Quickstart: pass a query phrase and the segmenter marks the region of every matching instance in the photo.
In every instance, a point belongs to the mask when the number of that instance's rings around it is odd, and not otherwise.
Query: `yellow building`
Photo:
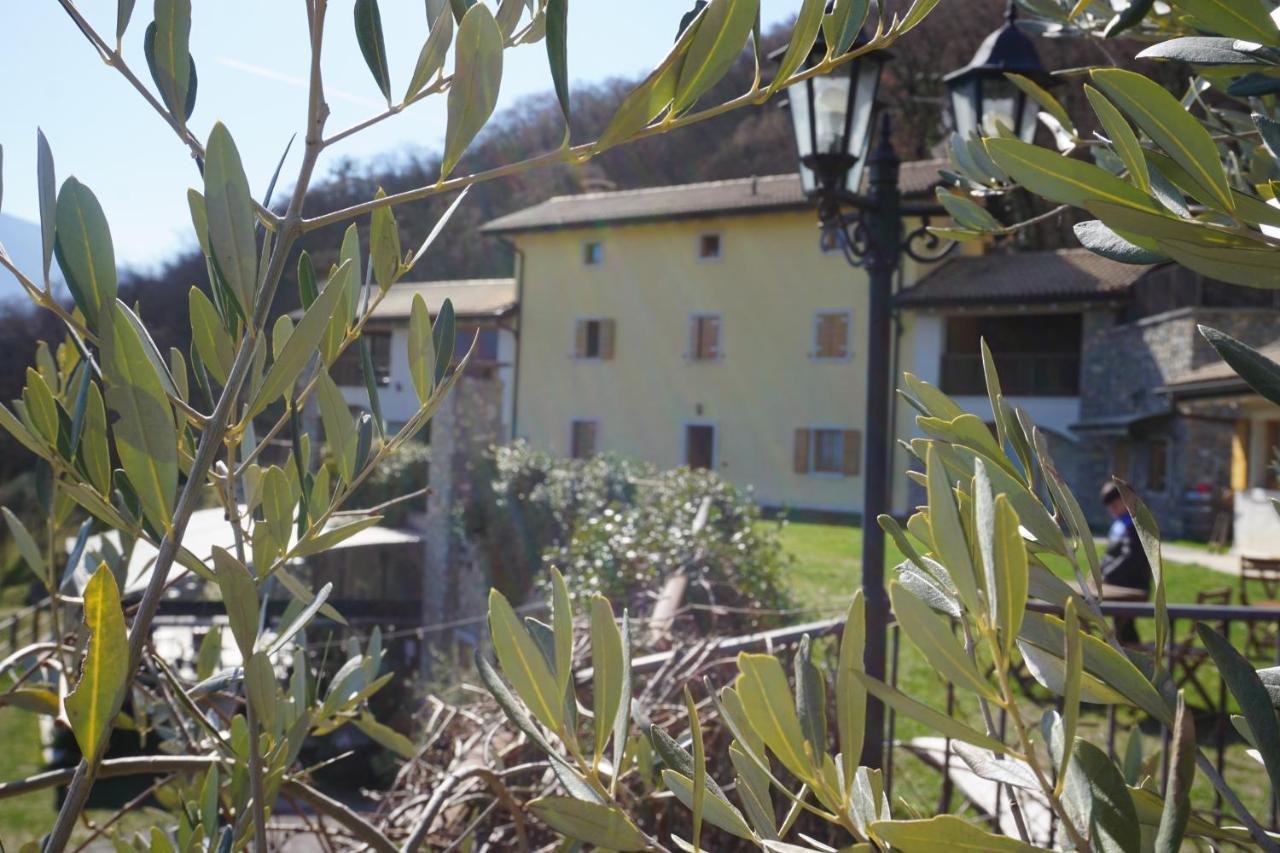
[[[580,456],[607,450],[669,466],[711,467],[739,485],[750,486],[763,505],[853,512],[860,508],[865,360],[893,358],[893,353],[865,353],[866,274],[847,265],[840,251],[821,250],[816,215],[793,175],[559,197],[493,221],[483,229],[510,242],[515,249],[519,312],[513,434],[549,451]],[[942,162],[904,163],[902,183],[906,195],[929,195]],[[925,270],[908,260],[900,283],[912,284]],[[895,483],[894,509],[906,509],[905,479]],[[913,370],[910,347],[901,346],[898,370]],[[910,433],[910,413],[898,411],[899,434]],[[900,334],[910,334],[911,316],[904,316]],[[908,467],[901,452],[893,470]]]

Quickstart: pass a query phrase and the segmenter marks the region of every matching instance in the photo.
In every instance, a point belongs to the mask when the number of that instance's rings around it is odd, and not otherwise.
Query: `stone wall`
[[[1116,427],[1103,431],[1082,431],[1079,444],[1077,480],[1082,484],[1081,502],[1092,524],[1102,528],[1109,518],[1092,494],[1111,475],[1117,442],[1130,442],[1131,478],[1170,538],[1202,533],[1210,497],[1203,489],[1224,489],[1229,483],[1231,411],[1210,407],[1175,411],[1169,397],[1157,390],[1191,371],[1217,361],[1217,354],[1198,332],[1197,325],[1212,326],[1257,347],[1280,340],[1277,312],[1263,308],[1181,308],[1132,322],[1122,322],[1114,312],[1092,312],[1085,315],[1082,356],[1081,412],[1084,423],[1112,420]],[[1151,439],[1169,440],[1168,484],[1164,492],[1151,491],[1143,481]],[[1146,419],[1123,425],[1123,419],[1146,415]]]
[[[503,384],[497,377],[464,376],[454,387],[432,420],[430,437],[432,452],[426,515],[424,525],[425,550],[423,568],[422,624],[426,626],[481,616],[485,613],[484,591],[487,584],[487,573],[459,532],[458,510],[466,503],[471,485],[471,468],[490,445],[507,441],[508,427],[502,420]],[[450,632],[447,638],[470,644],[482,631],[482,625]]]

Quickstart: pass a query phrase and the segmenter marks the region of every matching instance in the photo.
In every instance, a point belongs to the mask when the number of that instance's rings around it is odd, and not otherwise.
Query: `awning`
[[[212,566],[212,549],[216,546],[235,552],[235,538],[232,526],[221,508],[197,510],[192,514],[182,541],[183,546],[207,565]],[[84,588],[89,576],[102,560],[105,554],[121,552],[121,538],[116,530],[89,538],[70,582],[78,592]],[[420,535],[411,531],[375,525],[357,533],[329,549],[335,550],[418,543],[422,541]],[[139,540],[134,547],[125,575],[123,595],[138,594],[145,589],[150,580],[157,549],[145,541]],[[170,572],[170,581],[190,573],[176,562]],[[74,540],[67,542],[67,551],[73,550]]]

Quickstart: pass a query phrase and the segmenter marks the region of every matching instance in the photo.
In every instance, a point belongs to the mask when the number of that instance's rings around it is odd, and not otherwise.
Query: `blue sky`
[[[0,79],[5,81],[4,109],[0,111],[0,143],[4,148],[3,212],[34,221],[38,218],[34,175],[36,127],[41,127],[51,142],[59,183],[72,173],[93,189],[106,209],[120,266],[150,266],[193,243],[184,191],[199,181],[193,162],[169,129],[117,72],[105,67],[55,0],[16,0],[7,5],[0,28]],[[224,120],[239,144],[255,193],[261,193],[290,135],[301,127],[305,114],[305,82],[308,64],[303,0],[196,0],[191,45],[198,69],[199,95],[191,126],[202,139],[215,120]],[[569,46],[571,81],[586,82],[648,71],[670,47],[680,16],[691,7],[691,0],[581,0],[570,5]],[[324,57],[331,133],[380,110],[381,96],[358,51],[352,23],[352,0],[330,0]],[[445,132],[445,98],[436,97],[327,151],[319,174],[323,175],[340,157],[371,158],[421,147],[438,148]],[[383,0],[381,7],[394,92],[402,92],[427,31],[423,0]],[[551,89],[543,44],[507,51],[499,110],[522,96]],[[151,85],[141,47],[143,33],[153,14],[152,2],[138,0],[125,43],[125,59]],[[115,3],[110,0],[81,0],[80,5],[101,34],[114,34]],[[761,0],[765,26],[793,15],[800,0]],[[296,165],[297,144],[282,176],[282,186]]]

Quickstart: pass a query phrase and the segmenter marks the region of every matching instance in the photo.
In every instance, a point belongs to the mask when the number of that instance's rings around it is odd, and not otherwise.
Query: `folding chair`
[[[1258,560],[1242,557],[1239,586],[1241,605],[1258,608],[1280,608],[1280,566],[1280,562],[1272,560]],[[1248,658],[1273,660],[1277,652],[1277,632],[1280,628],[1280,623],[1275,620],[1246,621],[1246,642],[1244,651]],[[1249,586],[1250,580],[1261,585],[1264,597],[1255,599],[1250,595]]]
[[[1208,651],[1198,645],[1198,635],[1193,624],[1188,619],[1186,633],[1179,637],[1171,638],[1168,656],[1170,671],[1178,688],[1190,687],[1197,692],[1209,708],[1215,707],[1216,701],[1196,676],[1196,672],[1209,658]],[[1230,605],[1232,597],[1232,590],[1229,586],[1196,593],[1196,605]]]

